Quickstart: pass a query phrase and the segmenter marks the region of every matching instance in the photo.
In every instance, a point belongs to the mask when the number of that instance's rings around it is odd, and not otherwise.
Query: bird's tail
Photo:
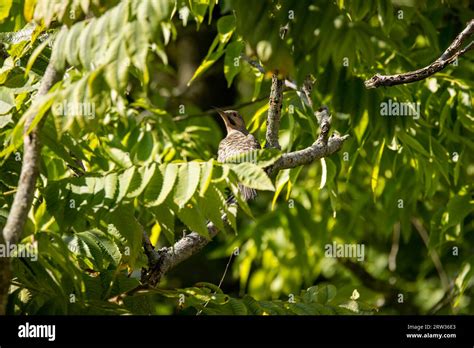
[[[239,184],[238,186],[244,200],[246,201],[251,200],[256,198],[257,194],[256,190]],[[232,193],[230,193],[226,201],[227,204],[233,204],[237,203],[236,199]]]
[[[257,194],[256,190],[248,187],[242,186],[244,185],[239,184],[239,189],[245,201],[251,200],[255,198],[257,195]]]

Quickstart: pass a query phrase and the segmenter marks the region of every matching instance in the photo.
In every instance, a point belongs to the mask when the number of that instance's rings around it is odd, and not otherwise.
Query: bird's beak
[[[220,115],[224,122],[227,128],[229,126],[229,122],[226,114],[222,109],[214,107],[215,111]]]
[[[214,106],[214,110],[225,120],[226,119],[226,115],[222,109],[215,107]]]
[[[228,132],[232,129],[234,128],[231,124],[229,120],[229,116],[224,112],[225,111],[219,108],[215,107],[214,108],[219,115],[220,115],[224,122],[226,128]]]

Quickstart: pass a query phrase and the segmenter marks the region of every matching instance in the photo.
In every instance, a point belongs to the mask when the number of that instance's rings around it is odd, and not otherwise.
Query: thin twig
[[[410,83],[422,80],[440,71],[453,62],[459,57],[474,47],[472,41],[462,49],[461,48],[462,44],[474,33],[474,20],[470,20],[465,28],[454,40],[451,44],[439,58],[429,65],[423,68],[413,71],[401,74],[389,75],[383,75],[377,74],[364,82],[366,88],[376,88],[382,86],[391,86]]]
[[[223,274],[218,285],[218,288],[221,289],[222,284],[228,271],[228,269],[233,258],[234,254],[233,251],[230,256],[226,266]],[[208,300],[203,306],[204,308],[209,304],[210,300]],[[202,309],[198,311],[196,315],[200,315],[202,313],[203,309]],[[218,293],[216,292],[218,291],[214,291],[214,294]]]

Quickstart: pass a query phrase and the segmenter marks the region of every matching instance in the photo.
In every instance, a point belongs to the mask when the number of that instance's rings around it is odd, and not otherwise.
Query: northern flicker
[[[253,135],[249,133],[245,125],[245,123],[242,117],[237,111],[231,110],[222,111],[217,109],[217,111],[224,121],[226,127],[227,135],[220,143],[218,149],[218,162],[225,162],[227,158],[242,153],[261,148],[260,144]],[[245,200],[256,198],[256,191],[252,189],[239,184],[239,188],[242,195]]]

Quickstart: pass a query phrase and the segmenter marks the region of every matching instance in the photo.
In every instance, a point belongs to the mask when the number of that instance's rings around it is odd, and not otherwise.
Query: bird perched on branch
[[[242,117],[236,110],[228,110],[224,111],[219,109],[215,109],[224,121],[226,127],[227,135],[220,143],[218,149],[218,162],[225,162],[228,158],[248,151],[260,149],[261,147],[259,143],[253,135],[249,133],[245,125],[244,119]],[[239,184],[239,188],[242,195],[245,200],[256,198],[256,193],[255,189],[249,188]]]

